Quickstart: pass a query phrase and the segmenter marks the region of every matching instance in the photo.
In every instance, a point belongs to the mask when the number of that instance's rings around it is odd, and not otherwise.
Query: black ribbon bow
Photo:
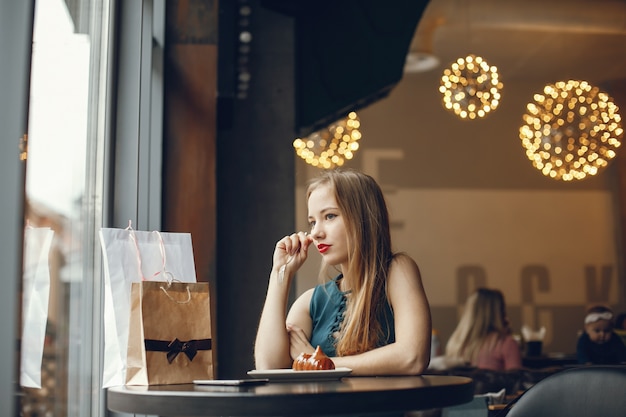
[[[152,351],[167,352],[167,359],[170,364],[177,357],[179,353],[183,353],[192,361],[199,350],[211,350],[211,339],[206,339],[182,341],[176,338],[171,341],[166,341],[150,339],[144,339],[146,351]]]

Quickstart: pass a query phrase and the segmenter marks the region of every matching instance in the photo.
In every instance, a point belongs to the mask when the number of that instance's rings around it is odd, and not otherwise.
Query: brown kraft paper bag
[[[131,283],[131,304],[128,345],[126,385],[154,385],[192,383],[196,379],[214,379],[209,287],[207,283],[196,283],[144,281]]]

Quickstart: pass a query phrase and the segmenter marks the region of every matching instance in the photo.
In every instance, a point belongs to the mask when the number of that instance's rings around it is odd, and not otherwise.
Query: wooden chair
[[[586,417],[591,416],[614,417],[626,417],[626,366],[586,366],[567,369],[552,375],[540,381],[525,392],[506,414],[507,417]]]

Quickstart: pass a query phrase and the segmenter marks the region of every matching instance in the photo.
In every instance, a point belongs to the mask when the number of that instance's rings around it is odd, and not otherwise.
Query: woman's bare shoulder
[[[310,303],[313,295],[314,287],[305,291],[299,296],[296,299],[292,305],[289,311],[287,320],[290,322],[299,322],[301,327],[303,325],[298,318],[302,319],[310,317]]]
[[[399,288],[406,290],[408,287],[421,289],[422,283],[422,277],[418,266],[415,260],[405,253],[400,253],[395,255],[391,263],[388,273],[388,282],[391,288]]]
[[[298,296],[295,302],[296,303],[308,306],[313,295],[315,288],[311,288],[306,290],[302,293],[302,294]]]
[[[402,251],[401,253],[394,254],[390,267],[390,270],[413,271],[419,275],[419,268],[416,262],[412,257]]]

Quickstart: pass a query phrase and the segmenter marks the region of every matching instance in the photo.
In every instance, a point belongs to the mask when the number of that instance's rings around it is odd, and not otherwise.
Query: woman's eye
[[[329,220],[334,218],[337,216],[334,214],[327,214],[326,217]]]

